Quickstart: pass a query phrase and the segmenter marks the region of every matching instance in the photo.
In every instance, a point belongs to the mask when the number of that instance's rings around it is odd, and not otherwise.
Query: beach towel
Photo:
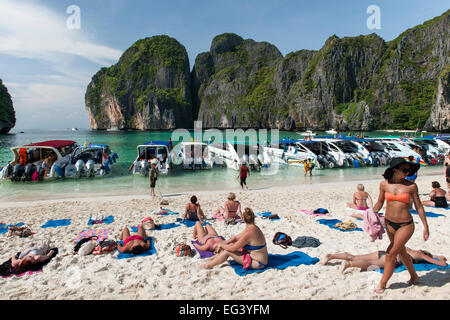
[[[85,230],[79,233],[79,234],[74,242],[75,242],[76,245],[80,240],[94,236],[95,236],[99,239],[95,240],[91,240],[99,242],[107,239],[109,235],[109,230],[107,229],[91,229],[89,230]]]
[[[321,208],[319,208],[315,210],[314,209],[313,213],[318,214],[325,214],[329,213],[327,209]]]
[[[256,213],[256,215],[261,216],[264,218],[268,219],[269,220],[280,220],[280,217],[277,215],[272,214],[274,213],[268,212],[262,212],[260,213]],[[275,216],[272,218],[270,217]]]
[[[164,215],[162,216],[170,215],[174,215],[179,214],[179,212],[175,212],[169,209],[161,208],[160,211],[155,211],[157,212],[153,211],[152,213],[159,215]],[[161,211],[164,211],[164,213],[161,213]]]
[[[314,213],[314,211],[309,210],[305,210],[303,209],[299,211],[301,212],[299,213],[303,213],[308,215],[319,216],[323,216],[327,214],[323,213]]]
[[[11,258],[0,265],[0,276],[4,278],[8,278],[14,276],[21,277],[25,275],[30,275],[38,273],[43,271],[43,267],[51,261],[53,257],[57,255],[58,253],[58,249],[56,248],[52,248],[50,249],[55,251],[54,252],[51,257],[47,260],[41,263],[36,264],[31,267],[30,270],[20,273],[15,273],[15,271],[11,266]],[[20,252],[16,255],[19,256]]]
[[[337,219],[320,219],[316,221],[320,223],[321,224],[323,224],[333,229],[335,229],[343,232],[360,231],[364,231],[360,228],[358,228],[350,230],[345,230],[335,227],[336,224],[341,223],[342,223],[342,221]]]
[[[321,242],[317,239],[313,237],[305,236],[299,236],[301,237],[297,237],[292,243],[292,246],[299,248],[310,247],[316,247],[320,246]]]
[[[450,267],[449,263],[445,266],[441,266],[429,263],[417,263],[415,264],[414,265],[414,269],[417,271],[427,271],[435,269],[449,269]],[[401,265],[397,267],[394,270],[395,273],[401,272],[408,269],[403,265]],[[383,273],[384,273],[384,269],[376,269],[378,272]]]
[[[368,233],[370,238],[371,242],[375,241],[377,239],[381,240],[382,236],[385,232],[384,228],[379,217],[372,209],[369,209],[364,212],[364,231]]]
[[[166,224],[157,224],[155,225],[155,229],[151,229],[154,230],[165,230],[177,227],[181,226],[180,225],[175,223],[168,223]],[[132,226],[131,228],[133,232],[137,232],[138,230],[138,226]],[[147,229],[146,231],[148,231]]]
[[[182,222],[181,220],[182,220],[181,218],[177,218],[176,221],[177,222],[184,225],[188,227],[193,227],[196,223],[197,221],[186,220]],[[207,222],[203,222],[202,225],[206,225],[207,224],[211,225],[211,224]]]
[[[319,259],[315,257],[311,257],[304,253],[299,251],[295,251],[285,255],[275,254],[268,254],[268,265],[266,268],[257,270],[251,269],[243,269],[243,266],[238,263],[234,261],[230,261],[229,263],[233,268],[236,273],[240,276],[244,276],[248,274],[257,273],[263,272],[269,269],[274,269],[283,270],[289,267],[295,266],[306,265],[312,265],[318,263]]]
[[[8,231],[9,227],[10,227],[14,226],[19,227],[24,225],[24,223],[19,223],[15,225],[7,225],[3,223],[1,224],[0,225],[0,234],[6,233]]]
[[[118,249],[117,252],[119,253],[117,257],[117,259],[125,259],[137,257],[147,256],[151,255],[156,254],[156,249],[154,245],[153,241],[151,237],[147,237],[146,239],[145,237],[145,241],[150,240],[150,247],[148,250],[144,251],[142,251],[139,255],[135,255],[132,253],[121,253]],[[119,244],[123,245],[123,241],[119,241],[116,243],[121,243]]]
[[[46,222],[47,223],[40,227],[42,228],[55,227],[63,226],[67,226],[71,224],[71,219],[63,219],[61,220],[50,220]]]
[[[200,256],[201,259],[203,259],[211,257],[215,255],[215,253],[211,251],[204,251],[200,250],[194,246],[194,247],[198,252]],[[195,244],[200,245],[202,244],[197,240],[191,242],[193,245]]]
[[[91,216],[89,220],[88,222],[88,225],[103,224],[101,223],[109,224],[115,221],[113,216],[109,216],[101,220],[93,220]],[[93,223],[93,222],[97,222],[98,223]]]
[[[425,211],[426,218],[427,217],[433,217],[446,216],[443,214],[439,214],[431,212],[429,212]],[[409,210],[411,214],[419,215],[417,214],[419,213],[415,210],[411,209]]]

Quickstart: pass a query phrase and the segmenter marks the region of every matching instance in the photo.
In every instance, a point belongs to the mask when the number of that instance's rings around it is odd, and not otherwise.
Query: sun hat
[[[398,167],[399,166],[404,163],[407,163],[409,166],[410,170],[409,174],[411,175],[415,173],[419,170],[420,166],[420,164],[418,163],[410,162],[401,157],[394,157],[396,158],[392,158],[389,168],[393,169]]]

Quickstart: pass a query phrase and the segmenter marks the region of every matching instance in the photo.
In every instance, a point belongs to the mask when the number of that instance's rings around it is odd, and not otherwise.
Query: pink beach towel
[[[84,239],[92,236],[96,236],[99,238],[96,240],[90,240],[93,241],[99,242],[106,239],[107,239],[109,234],[109,230],[107,229],[92,229],[90,230],[85,230],[81,232],[80,233],[75,241],[75,243],[77,243],[82,239]]]
[[[369,210],[365,210],[364,215],[364,220],[363,218],[364,224],[364,230],[369,234],[371,242],[375,241],[377,238],[381,240],[382,236],[385,231],[383,226],[379,217],[372,209],[367,209]]]

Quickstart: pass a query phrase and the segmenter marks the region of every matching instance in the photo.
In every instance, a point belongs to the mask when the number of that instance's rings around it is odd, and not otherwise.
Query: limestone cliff
[[[13,107],[13,103],[10,95],[7,89],[3,84],[2,80],[0,78],[0,134],[5,134],[9,132],[15,125],[16,121],[14,108]]]

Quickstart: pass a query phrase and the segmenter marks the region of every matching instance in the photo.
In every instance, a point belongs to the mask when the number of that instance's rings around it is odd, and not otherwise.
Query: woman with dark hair
[[[268,252],[265,238],[263,232],[254,224],[255,216],[253,212],[249,207],[244,209],[243,217],[246,227],[243,232],[223,242],[218,243],[215,248],[216,255],[210,259],[207,263],[201,266],[203,268],[210,269],[217,265],[224,263],[230,256],[232,258],[237,262],[242,265],[244,269],[262,269],[267,267],[268,261]]]
[[[440,186],[439,182],[435,181],[432,182],[432,186],[433,190],[430,193],[430,200],[425,201],[421,202],[426,206],[430,206],[440,208],[447,208],[448,206],[447,200],[446,197],[446,191],[440,188]]]
[[[386,201],[385,222],[386,230],[390,243],[386,251],[385,264],[384,273],[378,286],[375,290],[376,294],[384,292],[386,286],[394,271],[397,254],[409,272],[411,277],[408,283],[412,285],[417,283],[419,278],[414,268],[412,259],[407,253],[405,245],[414,233],[415,225],[409,210],[410,204],[411,197],[424,227],[423,234],[423,240],[427,242],[429,235],[429,230],[423,206],[418,195],[418,189],[416,184],[405,179],[409,175],[413,174],[420,168],[420,164],[409,162],[399,156],[391,160],[390,167],[384,172],[383,177],[386,179],[380,183],[380,192],[378,200],[373,209],[377,214],[383,206],[385,199]]]
[[[190,202],[186,205],[185,209],[185,213],[182,219],[182,222],[186,219],[193,221],[199,221],[201,222],[206,219],[205,215],[200,207],[200,204],[196,201],[198,201],[197,197],[194,195],[190,198]]]

